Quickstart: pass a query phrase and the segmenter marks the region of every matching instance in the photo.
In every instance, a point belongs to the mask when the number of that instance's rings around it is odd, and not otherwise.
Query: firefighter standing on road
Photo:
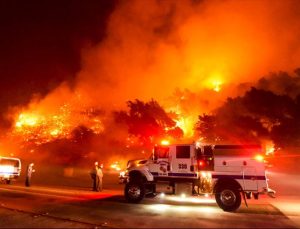
[[[101,165],[98,167],[97,175],[99,183],[98,182],[98,187],[97,191],[102,191],[103,187],[103,179],[102,181],[103,175],[103,164],[99,164]]]
[[[31,181],[32,173],[36,171],[33,169],[34,163],[30,163],[27,167],[27,172],[26,177],[25,186],[28,187],[31,185]]]
[[[97,191],[97,188],[99,184],[99,182],[97,178],[98,168],[98,162],[96,162],[95,161],[94,166],[91,171],[90,173],[93,183],[93,189],[91,190],[96,191]]]

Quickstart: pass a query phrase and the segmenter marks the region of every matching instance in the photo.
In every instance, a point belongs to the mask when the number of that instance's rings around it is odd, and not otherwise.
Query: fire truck
[[[202,145],[198,143],[188,144],[160,145],[155,146],[152,154],[150,158],[145,160],[129,160],[126,171],[122,179],[126,185],[124,191],[125,197],[129,203],[139,203],[144,197],[150,194],[155,196],[157,184],[166,185],[172,188],[172,193],[176,195],[181,195],[184,189],[184,195],[214,195],[218,206],[225,211],[235,211],[240,207],[242,199],[247,203],[246,199],[253,198],[257,200],[260,194],[267,194],[272,197],[275,197],[275,191],[268,187],[268,180],[266,176],[266,172],[264,160],[262,156],[262,148],[258,145]]]
[[[6,184],[10,184],[12,180],[13,180],[17,179],[20,175],[21,169],[21,163],[20,159],[16,158],[8,157],[1,157],[0,155],[0,181],[5,181]]]

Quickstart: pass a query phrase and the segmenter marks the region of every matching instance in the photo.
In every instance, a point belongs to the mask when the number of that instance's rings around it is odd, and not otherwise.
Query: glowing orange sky
[[[272,71],[290,71],[300,66],[300,47],[299,43],[300,27],[300,5],[298,1],[276,0],[208,1],[138,1],[122,1],[116,8],[109,20],[106,40],[82,51],[82,70],[78,73],[76,86],[71,89],[65,84],[61,86],[48,95],[45,99],[32,102],[28,109],[40,114],[59,112],[59,108],[65,103],[70,103],[77,108],[89,106],[99,106],[110,110],[116,108],[124,107],[127,100],[138,99],[144,100],[155,99],[166,108],[171,108],[197,119],[198,114],[209,111],[219,105],[227,96],[237,94],[235,87],[241,83],[252,82]],[[175,89],[195,93],[194,97],[185,102],[185,107],[178,107],[174,99]],[[219,93],[214,89],[219,85]],[[202,102],[198,99],[207,101]]]
[[[117,103],[136,98],[147,99],[154,98],[162,101],[173,93],[176,88],[187,88],[192,91],[198,91],[204,88],[212,88],[213,81],[220,81],[226,86],[255,80],[271,71],[285,70],[289,71],[299,66],[300,54],[299,44],[300,26],[300,17],[294,7],[295,1],[205,1],[196,5],[186,1],[143,1],[125,2],[115,11],[110,20],[107,39],[96,47],[92,47],[84,53],[83,69],[78,78],[78,88],[97,101],[102,92],[109,96],[99,99]]]

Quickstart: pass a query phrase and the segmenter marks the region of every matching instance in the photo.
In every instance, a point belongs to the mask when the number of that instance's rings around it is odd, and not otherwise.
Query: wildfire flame
[[[195,123],[195,118],[193,116],[189,116],[183,117],[185,116],[179,116],[181,117],[177,120],[176,121],[176,126],[182,129],[184,133],[184,137],[188,138],[193,136],[194,134],[193,128]]]
[[[70,138],[73,130],[80,125],[84,125],[97,134],[103,132],[104,128],[102,120],[98,115],[92,115],[93,111],[85,108],[81,105],[98,104],[100,97],[107,110],[132,98],[146,99],[154,96],[159,102],[163,101],[178,87],[197,93],[201,91],[201,96],[205,97],[205,101],[199,105],[198,97],[180,97],[182,103],[186,100],[189,106],[172,109],[178,116],[175,120],[177,126],[183,130],[185,138],[193,137],[194,133],[194,125],[199,114],[203,113],[203,106],[210,110],[218,105],[217,96],[208,96],[206,89],[217,93],[225,98],[233,92],[226,94],[225,85],[238,84],[248,82],[248,78],[253,75],[251,82],[267,72],[279,69],[288,70],[298,65],[300,53],[298,46],[294,45],[299,34],[299,30],[297,24],[299,15],[293,11],[289,1],[279,1],[275,4],[264,1],[218,1],[184,1],[149,1],[146,12],[144,1],[122,2],[110,16],[107,22],[106,36],[100,44],[92,45],[90,49],[86,50],[82,59],[83,65],[76,79],[76,84],[74,88],[60,86],[48,95],[37,105],[43,108],[44,112],[30,108],[27,112],[19,111],[16,115],[12,135],[18,137],[24,141],[40,144],[57,139]],[[126,139],[127,147],[137,143],[133,137]],[[47,113],[50,106],[55,106],[56,111]],[[75,97],[85,99],[67,103]],[[294,18],[293,23],[282,18]],[[127,15],[135,15],[134,21]],[[271,147],[267,152],[274,152]],[[283,32],[281,28],[286,28]]]
[[[66,104],[59,108],[57,114],[40,114],[32,112],[25,112],[18,114],[15,123],[15,127],[12,132],[12,136],[21,138],[24,142],[32,142],[38,145],[44,143],[52,141],[56,139],[70,138],[73,130],[78,126],[81,125],[87,126],[90,129],[96,134],[101,133],[104,129],[103,125],[101,121],[98,117],[92,117],[89,112],[77,112],[71,109],[71,105]]]
[[[274,143],[270,143],[266,145],[266,155],[273,155],[275,151],[275,148]]]
[[[215,81],[211,84],[213,84],[213,90],[217,92],[220,92],[221,91],[221,87],[222,83],[219,81]]]
[[[224,83],[221,76],[219,76],[221,75],[216,73],[211,76],[213,77],[209,77],[204,83],[207,88],[212,90],[216,92],[220,92],[222,88],[223,83]]]
[[[115,162],[111,164],[110,168],[111,168],[117,171],[121,171],[121,168],[119,162]]]
[[[18,118],[18,120],[15,125],[18,129],[19,128],[26,126],[34,126],[36,125],[38,121],[38,117],[34,115],[23,113],[25,114],[20,114]]]

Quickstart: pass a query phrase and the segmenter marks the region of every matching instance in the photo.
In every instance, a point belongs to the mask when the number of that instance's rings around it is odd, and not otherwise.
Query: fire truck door
[[[150,171],[157,176],[168,176],[169,158],[169,147],[156,147],[154,151],[154,157],[152,163],[149,164]]]
[[[258,187],[256,175],[256,169],[253,167],[245,167],[243,170],[243,181],[244,187],[242,188],[246,191],[257,191]]]
[[[175,153],[171,161],[171,173],[168,173],[172,176],[189,176],[194,173],[191,170],[192,161],[191,156],[191,146],[189,145],[179,145],[181,146],[176,146]]]

